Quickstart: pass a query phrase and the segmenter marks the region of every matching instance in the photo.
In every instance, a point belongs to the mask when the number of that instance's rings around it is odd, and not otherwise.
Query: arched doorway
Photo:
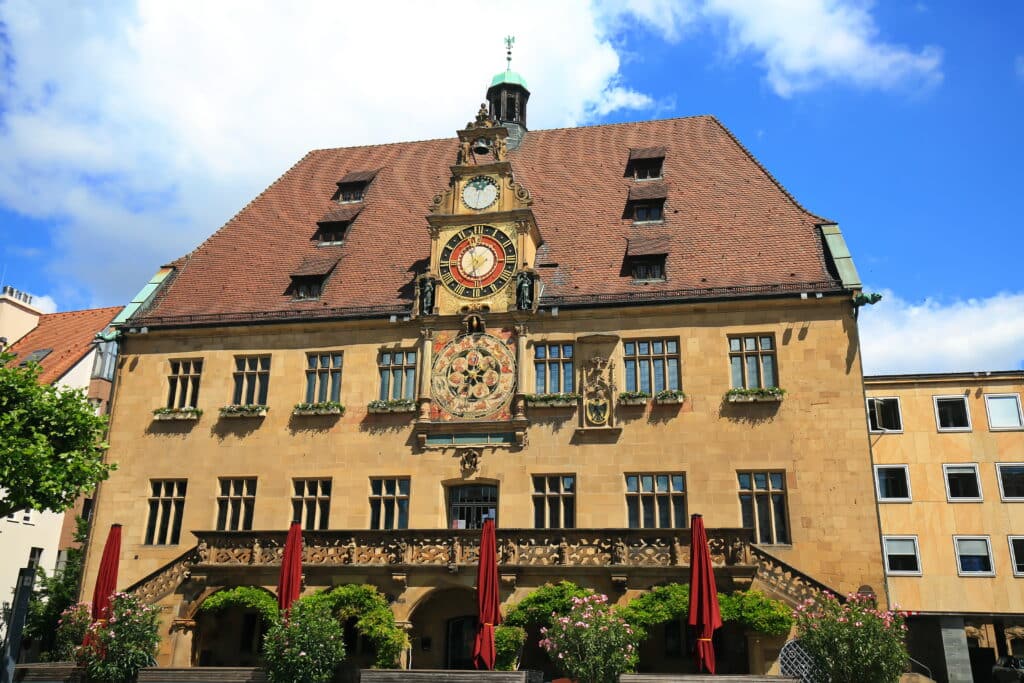
[[[417,606],[411,617],[412,631],[410,635],[411,645],[411,667],[417,669],[473,669],[471,658],[473,643],[477,626],[477,609],[475,593],[471,588],[454,587],[435,590]]]
[[[239,606],[230,605],[215,611],[199,609],[194,616],[196,627],[193,642],[193,665],[206,666],[244,667],[261,665],[263,637],[267,627],[258,610]]]

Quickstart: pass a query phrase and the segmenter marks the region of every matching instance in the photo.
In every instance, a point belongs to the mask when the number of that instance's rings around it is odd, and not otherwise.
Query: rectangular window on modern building
[[[217,530],[227,530],[231,531],[252,530],[257,478],[220,478],[219,483],[219,490],[217,498]]]
[[[410,479],[406,477],[399,478],[370,478],[370,529],[408,529]]]
[[[759,334],[757,335],[732,336],[728,338],[731,381],[732,389],[778,387],[779,383],[774,335]]]
[[[234,386],[232,403],[236,405],[266,405],[268,392],[271,357],[266,355],[260,356],[235,356]]]
[[[969,410],[966,397],[961,395],[955,396],[937,396],[933,397],[937,426],[939,431],[970,431],[971,425]]]
[[[954,544],[958,566],[958,573],[963,576],[994,576],[990,539],[986,536],[954,536]]]
[[[307,353],[307,360],[305,403],[340,402],[343,354],[339,351],[327,352]]]
[[[892,575],[921,575],[921,570],[917,536],[883,536],[883,546],[885,555],[886,573]]]
[[[627,517],[629,528],[686,528],[688,524],[686,501],[686,482],[685,473],[630,473],[625,475]]]
[[[299,521],[305,530],[324,530],[328,529],[332,484],[332,479],[293,479],[292,511],[292,521]]]
[[[187,480],[150,480],[149,510],[145,538],[145,545],[173,545],[179,543],[187,485]]]
[[[889,398],[873,397],[867,399],[867,408],[870,431],[878,433],[887,432],[902,432],[902,424],[899,398],[893,397]]]
[[[978,469],[978,465],[974,463],[964,464],[943,464],[943,470],[946,484],[947,500],[951,502],[975,502],[983,500]]]
[[[396,350],[394,351],[381,351],[378,361],[378,366],[380,381],[380,389],[379,396],[380,400],[414,399],[416,390],[416,361],[417,353],[413,351]]]
[[[534,348],[535,388],[535,393],[539,394],[556,393],[574,393],[574,348],[572,343],[537,343]]]
[[[203,359],[171,359],[170,364],[170,371],[168,377],[168,387],[167,408],[184,408],[188,407],[195,408],[198,400],[203,363]]]
[[[575,500],[576,488],[574,475],[533,475],[533,493],[534,527],[540,529],[548,528],[553,529],[575,527]]]
[[[756,542],[766,544],[787,544],[791,542],[789,529],[784,472],[739,472],[738,477],[742,527],[754,529]]]
[[[990,430],[1016,430],[1024,427],[1024,416],[1022,416],[1020,398],[1018,394],[993,394],[984,396],[985,398]]]
[[[677,339],[638,339],[625,341],[623,345],[625,378],[626,391],[640,391],[653,395],[665,389],[679,390],[681,382],[680,375],[680,365],[679,344]]]
[[[1014,576],[1019,577],[1024,577],[1024,536],[1008,536],[1011,558],[1011,564]]]
[[[908,502],[912,501],[908,465],[903,465],[875,465],[876,489],[879,502]]]
[[[996,463],[997,475],[1000,488],[1001,500],[1009,502],[1024,502],[1024,462],[1019,463]]]

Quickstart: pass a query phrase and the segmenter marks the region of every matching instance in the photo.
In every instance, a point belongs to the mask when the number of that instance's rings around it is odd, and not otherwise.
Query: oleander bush
[[[639,633],[609,605],[607,596],[596,594],[583,597],[572,598],[572,606],[568,614],[554,617],[551,626],[542,628],[540,646],[546,651],[553,662],[562,672],[580,683],[615,683],[620,674],[635,669],[638,659],[637,648]]]
[[[108,619],[96,621],[89,625],[83,643],[76,651],[76,659],[79,665],[86,669],[90,681],[106,683],[122,683],[133,680],[141,668],[154,665],[159,639],[159,606],[144,604],[137,596],[127,593],[115,593]]]
[[[286,617],[276,622],[267,632],[264,638],[263,659],[268,678],[274,683],[325,683],[333,679],[336,670],[345,658],[344,635],[341,624],[331,612],[328,604],[323,601],[300,599],[293,604]]]

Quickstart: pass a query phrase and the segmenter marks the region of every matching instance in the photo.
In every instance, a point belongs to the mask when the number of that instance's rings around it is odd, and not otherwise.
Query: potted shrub
[[[325,402],[307,403],[297,403],[294,407],[292,414],[296,416],[319,416],[344,415],[345,408],[340,402],[332,401],[323,401]]]
[[[269,409],[267,406],[258,404],[232,404],[220,408],[220,416],[223,418],[249,418],[264,417]]]
[[[163,421],[196,420],[203,414],[203,410],[193,407],[185,406],[183,407],[164,407],[153,410],[154,420]]]
[[[906,669],[909,657],[904,640],[906,635],[905,615],[899,612],[879,609],[873,596],[850,594],[843,603],[834,595],[824,593],[815,598],[809,598],[799,605],[794,613],[800,643],[814,660],[821,679],[837,683],[855,683],[863,681],[882,683],[897,683]]]
[[[685,401],[686,397],[685,393],[681,390],[675,389],[664,389],[655,395],[655,402],[660,405],[677,405],[681,404]]]
[[[544,394],[527,394],[524,398],[525,402],[531,407],[540,408],[557,408],[576,407],[580,398],[580,394],[576,393],[546,393]]]
[[[626,391],[620,393],[618,397],[618,405],[623,406],[639,406],[646,405],[651,396],[649,393],[642,391]]]
[[[542,639],[539,644],[548,654],[555,665],[568,676],[581,683],[615,683],[620,674],[634,669],[638,660],[637,649],[638,634],[625,620],[616,614],[605,595],[596,594],[585,597],[572,599],[572,607],[568,614],[554,618],[550,627],[541,628]]]
[[[332,615],[329,606],[321,600],[306,600],[300,599],[293,604],[287,617],[271,626],[263,640],[263,657],[268,678],[274,683],[325,683],[333,679],[335,671],[344,659],[344,635],[341,623]]]
[[[158,615],[161,607],[145,604],[136,596],[125,593],[116,593],[113,598],[109,619],[93,622],[88,628],[84,643],[76,651],[76,660],[86,671],[91,682],[122,683],[134,680],[140,669],[155,664],[155,656],[160,638]]]
[[[763,388],[751,388],[747,389],[733,388],[726,392],[725,396],[725,400],[730,403],[774,402],[780,402],[785,394],[785,390],[778,387],[765,387]]]
[[[416,401],[412,399],[398,399],[384,400],[378,399],[370,402],[367,407],[368,413],[407,413],[416,411]]]
[[[494,632],[496,656],[495,669],[503,671],[513,671],[518,670],[522,650],[526,640],[526,632],[524,628],[518,626],[498,625]]]

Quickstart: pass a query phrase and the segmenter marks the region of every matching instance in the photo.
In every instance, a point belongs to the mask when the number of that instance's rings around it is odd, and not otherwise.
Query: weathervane
[[[507,70],[510,71],[511,67],[510,67],[512,56],[512,48],[515,43],[515,37],[511,35],[504,37],[505,46],[506,44],[507,54],[506,58],[507,62]]]

